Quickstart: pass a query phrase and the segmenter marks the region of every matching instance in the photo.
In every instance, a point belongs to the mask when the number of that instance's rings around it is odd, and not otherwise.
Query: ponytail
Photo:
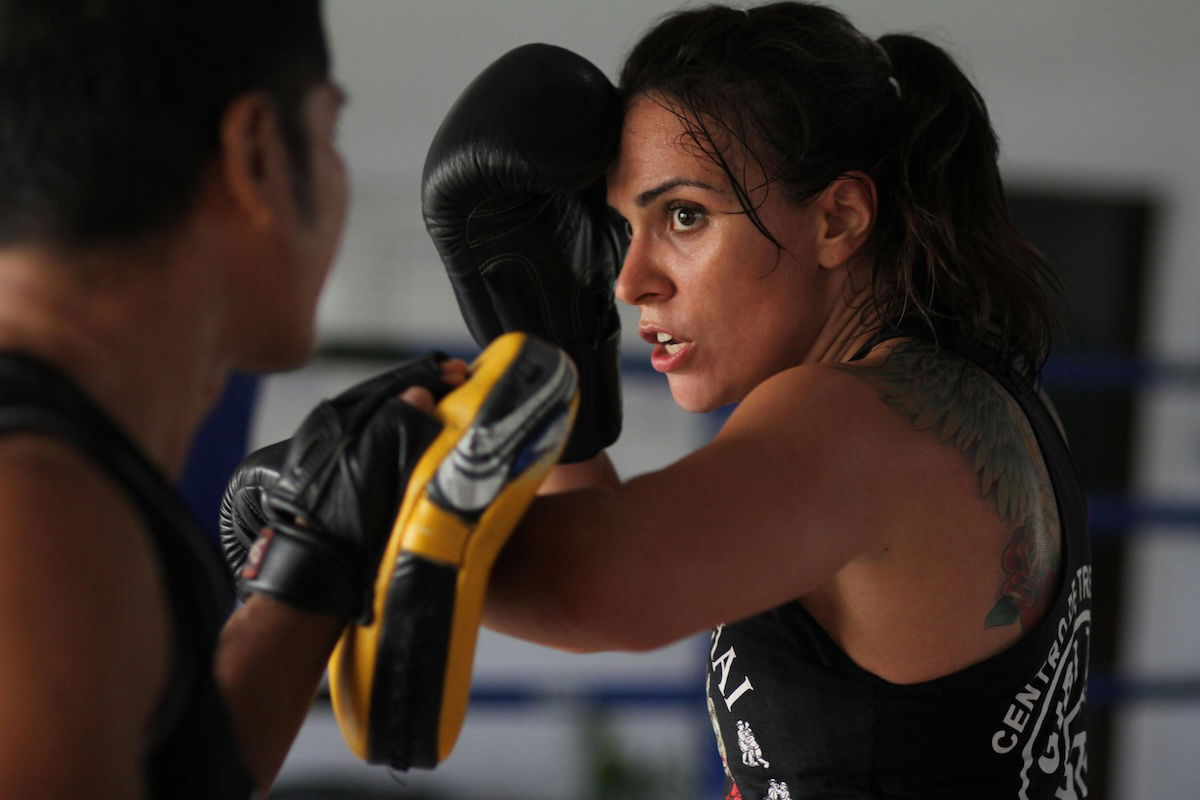
[[[925,40],[911,35],[887,35],[878,40],[888,58],[900,98],[898,124],[891,128],[900,141],[882,161],[876,178],[880,192],[873,283],[877,309],[883,319],[898,321],[916,316],[935,330],[951,330],[975,346],[986,341],[1006,359],[1017,361],[1028,377],[1034,377],[1047,356],[1056,324],[1049,292],[1060,288],[1048,261],[1015,229],[1010,220],[997,162],[999,148],[983,98],[946,52]]]

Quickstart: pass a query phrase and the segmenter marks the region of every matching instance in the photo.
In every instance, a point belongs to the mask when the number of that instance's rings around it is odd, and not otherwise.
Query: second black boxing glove
[[[266,489],[274,486],[290,445],[290,438],[262,448],[246,456],[234,471],[221,499],[218,516],[221,547],[227,563],[235,577],[239,577],[249,551],[258,535],[269,523],[263,504],[263,496]]]
[[[607,208],[603,175],[618,151],[623,110],[616,90],[598,68],[571,51],[545,44],[529,44],[513,50],[489,66],[460,96],[436,133],[425,162],[422,200],[425,223],[444,263],[469,330],[481,347],[506,331],[522,331],[549,340],[567,352],[578,368],[581,407],[562,460],[568,462],[586,460],[616,440],[621,428],[621,400],[618,369],[620,326],[612,291],[627,245],[624,231]]]

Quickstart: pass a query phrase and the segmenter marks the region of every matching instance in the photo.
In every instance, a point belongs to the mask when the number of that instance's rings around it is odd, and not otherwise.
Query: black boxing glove
[[[377,564],[392,528],[411,469],[442,428],[440,422],[397,398],[409,386],[423,385],[440,398],[449,388],[441,378],[441,353],[409,361],[316,406],[290,439],[251,454],[240,465],[229,482],[222,506],[230,511],[221,515],[223,548],[232,567],[246,542],[252,541],[241,567],[239,588],[243,593],[263,592],[302,609],[369,621],[371,593]],[[261,531],[250,531],[264,519]]]
[[[473,337],[482,347],[504,332],[519,331],[534,334],[559,346],[573,359],[579,373],[581,406],[562,461],[583,461],[615,441],[621,430],[621,400],[618,368],[620,328],[612,290],[628,243],[623,229],[608,209],[603,176],[618,151],[623,111],[617,92],[599,69],[571,51],[541,43],[518,47],[496,61],[467,87],[437,131],[424,166],[422,203],[426,226],[446,267],[462,313]]]

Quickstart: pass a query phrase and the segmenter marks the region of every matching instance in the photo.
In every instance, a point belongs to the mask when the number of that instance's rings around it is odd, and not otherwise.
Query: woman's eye
[[[675,206],[670,209],[670,224],[673,231],[680,232],[692,229],[700,223],[703,219],[704,215],[702,211],[696,208],[688,206]]]

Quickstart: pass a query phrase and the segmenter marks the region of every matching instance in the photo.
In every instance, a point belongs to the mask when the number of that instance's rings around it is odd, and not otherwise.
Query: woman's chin
[[[668,380],[674,402],[683,410],[695,413],[708,413],[732,401],[722,398],[712,391],[710,387],[698,386],[695,382],[669,376]]]

